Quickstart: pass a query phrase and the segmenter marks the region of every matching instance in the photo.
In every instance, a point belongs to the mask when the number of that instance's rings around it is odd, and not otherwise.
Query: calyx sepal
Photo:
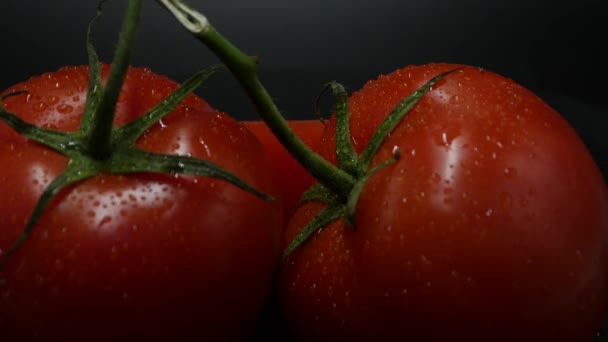
[[[223,68],[223,66],[213,66],[196,74],[180,86],[146,114],[130,122],[118,127],[113,126],[115,111],[121,89],[129,67],[131,52],[142,7],[143,0],[130,0],[128,6],[123,27],[108,79],[104,87],[102,83],[100,62],[92,43],[91,33],[93,24],[101,17],[101,1],[97,8],[97,14],[88,26],[87,33],[87,49],[89,61],[89,80],[87,96],[79,130],[75,132],[68,132],[39,127],[23,120],[15,114],[8,111],[3,104],[4,99],[22,94],[27,91],[13,91],[0,96],[0,119],[17,132],[29,139],[52,149],[68,158],[67,167],[44,189],[29,218],[23,231],[13,244],[0,257],[0,270],[31,233],[52,200],[62,189],[102,173],[125,174],[142,172],[147,173],[178,174],[212,177],[232,184],[264,200],[272,200],[270,196],[258,190],[218,165],[206,160],[185,156],[155,153],[142,150],[135,145],[137,139],[160,120],[170,113],[188,96],[212,75]],[[0,278],[0,285],[6,281]]]
[[[298,205],[308,201],[319,201],[325,203],[326,207],[303,228],[290,243],[284,252],[282,259],[284,263],[290,254],[309,239],[315,232],[341,217],[352,230],[356,230],[356,208],[360,196],[369,179],[378,171],[395,163],[399,159],[400,154],[398,149],[393,152],[393,157],[370,168],[372,161],[385,139],[403,119],[407,114],[438,81],[458,69],[454,69],[437,75],[403,99],[382,121],[361,154],[357,155],[351,141],[349,128],[350,122],[348,105],[346,93],[343,86],[336,82],[330,82],[323,90],[331,89],[335,103],[336,127],[336,156],[338,167],[352,176],[355,181],[346,196],[336,194],[319,184],[315,184],[302,195]]]

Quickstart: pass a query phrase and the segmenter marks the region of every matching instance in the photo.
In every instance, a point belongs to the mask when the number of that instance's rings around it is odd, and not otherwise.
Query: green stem
[[[273,133],[291,155],[321,183],[343,197],[347,197],[355,182],[354,178],[349,174],[333,165],[313,151],[292,131],[265,88],[257,76],[257,64],[255,59],[245,54],[221,35],[207,20],[201,13],[187,6],[180,0],[156,0],[175,16],[185,28],[189,30],[195,37],[206,45],[226,66],[232,73],[241,85],[255,105],[261,117]]]
[[[132,56],[133,48],[143,5],[143,0],[130,0],[128,4],[127,11],[114,57],[111,70],[102,97],[98,106],[91,125],[91,134],[87,138],[86,145],[90,154],[93,158],[102,160],[108,158],[112,152],[111,139],[116,106],[129,65]]]

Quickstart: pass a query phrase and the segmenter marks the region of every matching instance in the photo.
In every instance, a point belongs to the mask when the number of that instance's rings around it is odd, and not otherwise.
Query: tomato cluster
[[[289,121],[281,128],[281,118],[271,118],[263,99],[253,98],[265,121],[238,122],[194,94],[184,94],[167,116],[156,116],[182,90],[177,82],[144,68],[127,67],[116,101],[108,154],[100,156],[87,149],[91,129],[85,122],[98,85],[110,83],[114,66],[101,63],[96,75],[94,58],[90,66],[71,66],[31,78],[1,92],[0,138],[0,240],[0,340],[58,340],[175,339],[248,340],[262,320],[266,329],[288,332],[282,337],[296,340],[361,339],[424,341],[456,340],[477,341],[593,341],[608,307],[608,191],[600,170],[575,130],[540,97],[505,76],[471,66],[440,63],[408,66],[370,81],[348,98],[337,84],[331,84],[337,109],[328,121]],[[120,146],[131,123],[158,117],[127,149]],[[269,323],[261,315],[269,300],[277,318]],[[77,177],[56,191],[49,191],[61,177]],[[53,145],[53,138],[71,137],[75,139]],[[91,176],[78,178],[81,164]]]

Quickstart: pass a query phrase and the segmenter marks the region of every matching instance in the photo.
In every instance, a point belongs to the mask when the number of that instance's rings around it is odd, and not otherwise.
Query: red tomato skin
[[[314,182],[313,176],[303,167],[297,162],[278,140],[263,121],[242,121],[241,124],[251,131],[260,141],[269,157],[273,172],[273,178],[279,186],[284,208],[285,224],[293,211],[303,192],[311,186]],[[294,133],[309,147],[314,151],[316,150],[325,126],[324,122],[319,120],[291,120],[287,123]]]
[[[285,316],[295,337],[304,339],[333,338],[378,338],[420,341],[464,340],[471,341],[592,341],[606,312],[608,281],[607,273],[608,197],[602,176],[582,141],[562,117],[534,94],[507,78],[478,68],[446,64],[407,67],[371,82],[350,98],[352,142],[360,153],[379,123],[399,100],[439,73],[458,67],[464,69],[446,77],[427,94],[390,135],[373,161],[373,166],[391,158],[396,148],[402,153],[399,161],[373,175],[362,192],[357,208],[355,232],[339,220],[324,228],[290,257],[281,271],[279,284]],[[291,220],[284,235],[284,246],[323,207],[318,202],[299,206]],[[320,153],[335,164],[335,123],[331,120],[320,144]]]
[[[148,174],[100,175],[64,190],[52,202],[28,239],[11,258],[1,273],[8,283],[0,289],[0,328],[3,340],[102,341],[130,338],[137,340],[244,339],[250,334],[267,297],[278,258],[282,208],[278,202],[266,202],[227,183],[204,177]],[[191,95],[173,112],[143,135],[137,143],[142,149],[163,153],[186,154],[214,161],[264,192],[277,195],[262,146],[252,134],[226,114],[214,110],[200,98]],[[45,186],[65,168],[66,158],[53,151],[22,138],[0,124],[0,159],[6,167],[0,168],[0,188],[5,195],[0,198],[0,247],[4,252],[17,238]],[[10,89],[28,89],[29,93],[6,99],[5,106],[25,119],[39,125],[47,124],[61,130],[77,130],[85,96],[87,67],[70,67],[29,80]],[[131,68],[118,107],[117,123],[124,123],[141,115],[178,86],[175,82],[142,68]],[[64,113],[60,110],[64,104],[72,106],[72,111]],[[109,71],[104,64],[104,76]]]

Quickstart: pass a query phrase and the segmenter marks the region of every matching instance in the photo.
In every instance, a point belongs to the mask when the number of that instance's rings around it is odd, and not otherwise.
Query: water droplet
[[[492,215],[493,211],[493,209],[492,208],[488,209],[485,213],[485,217],[486,216],[488,217]]]
[[[38,112],[44,111],[48,106],[45,102],[40,102],[34,105],[34,110]]]
[[[59,102],[59,98],[56,96],[53,96],[49,97],[49,102],[51,105],[55,104]]]
[[[512,178],[516,177],[517,175],[517,170],[515,168],[511,167],[504,169],[504,173],[507,177]]]
[[[422,263],[425,265],[430,265],[431,263],[431,262],[425,255],[421,255],[420,260],[421,258]]]
[[[431,176],[431,181],[432,183],[436,183],[436,184],[440,183],[441,179],[441,176],[437,173],[433,173],[432,178]]]
[[[449,99],[449,103],[454,105],[459,104],[465,103],[464,102],[465,98],[463,96],[459,95],[454,95]]]
[[[73,111],[73,107],[71,105],[63,104],[62,104],[57,106],[57,110],[59,113],[66,114],[70,113]]]
[[[110,216],[104,216],[100,222],[99,224],[100,226],[106,224],[110,223],[112,221],[112,217]]]

